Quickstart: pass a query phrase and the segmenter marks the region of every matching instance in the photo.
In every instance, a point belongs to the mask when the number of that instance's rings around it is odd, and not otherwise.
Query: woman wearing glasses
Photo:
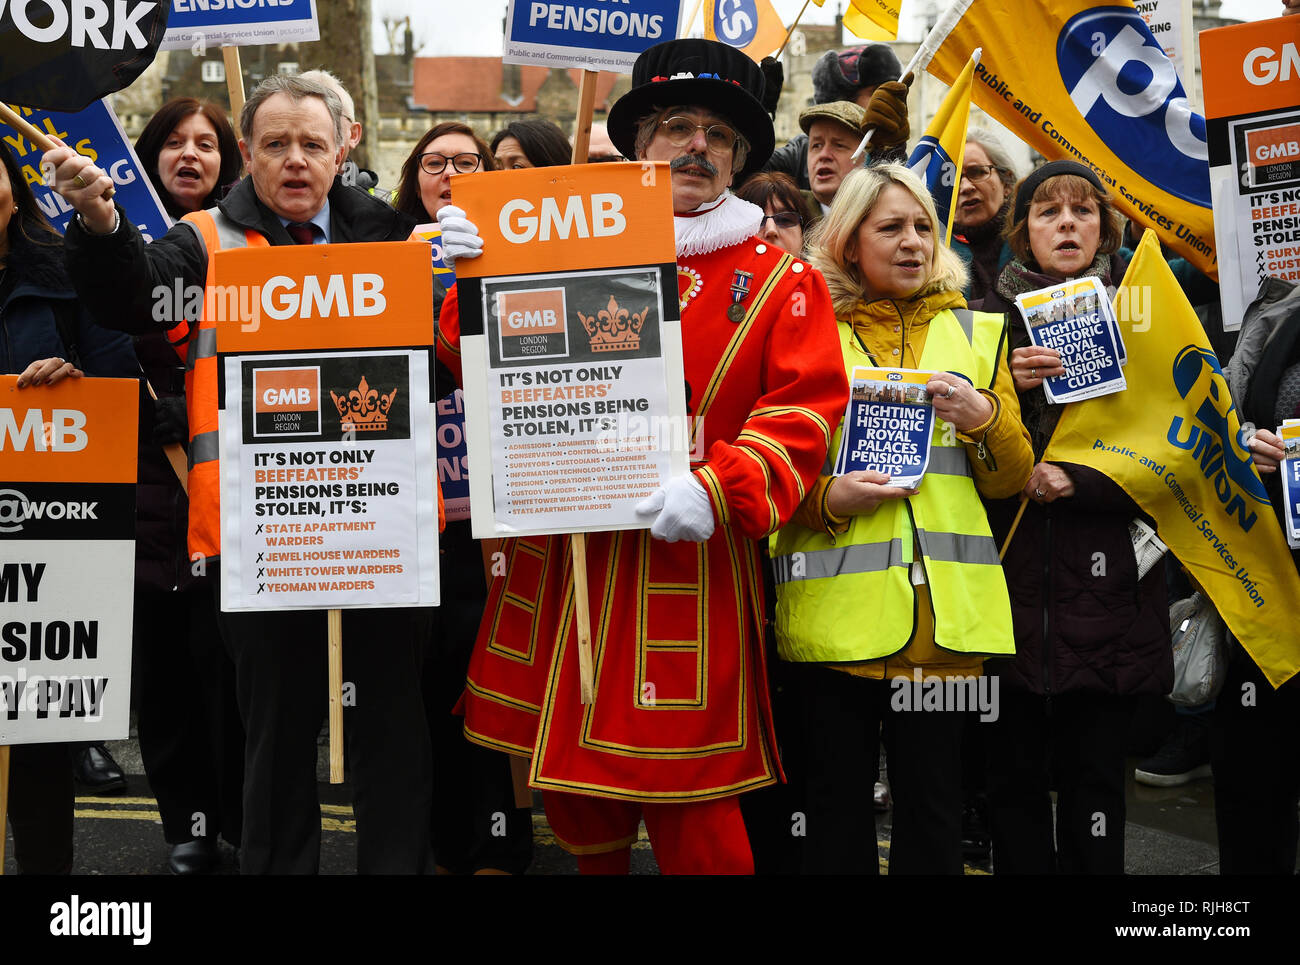
[[[394,204],[396,209],[417,218],[421,224],[437,220],[441,209],[451,204],[451,178],[453,174],[497,170],[496,164],[489,146],[468,126],[459,122],[444,122],[436,125],[420,140],[403,165]]]
[[[442,608],[427,647],[422,686],[433,756],[434,788],[431,815],[431,836],[439,874],[522,873],[531,861],[531,820],[528,810],[516,808],[509,764],[504,756],[469,743],[462,734],[463,719],[451,712],[464,687],[468,661],[487,595],[478,542],[472,538],[468,519],[449,504],[447,526],[440,539]],[[397,209],[426,223],[461,213],[451,203],[452,175],[498,170],[492,151],[469,127],[456,121],[437,124],[422,138],[404,164],[394,203]],[[460,417],[452,374],[439,364],[435,375],[440,431]],[[447,291],[435,275],[435,326]]]
[[[982,299],[994,286],[1003,269],[1013,256],[1002,235],[1016,174],[1011,158],[996,139],[987,132],[970,131],[967,138],[956,208],[953,215],[954,229],[952,249],[969,261],[970,279],[967,294],[972,302]]]
[[[762,239],[797,257],[803,258],[804,240],[804,226],[808,220],[803,198],[795,182],[787,175],[777,172],[765,172],[754,175],[736,192],[738,197],[762,207],[765,215],[757,233]]]

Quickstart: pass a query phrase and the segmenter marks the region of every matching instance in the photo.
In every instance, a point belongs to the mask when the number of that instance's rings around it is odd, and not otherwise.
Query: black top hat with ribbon
[[[744,136],[750,147],[744,166],[732,182],[737,185],[764,166],[775,146],[772,121],[761,105],[765,79],[756,63],[738,50],[720,42],[701,39],[678,39],[655,45],[641,53],[633,65],[632,88],[611,107],[606,125],[611,139],[625,157],[634,158],[638,123],[656,110],[679,106],[697,106],[724,118]]]

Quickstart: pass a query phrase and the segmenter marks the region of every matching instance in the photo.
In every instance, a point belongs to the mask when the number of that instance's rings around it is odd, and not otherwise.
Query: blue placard
[[[1300,426],[1293,421],[1289,421],[1276,431],[1283,443],[1284,459],[1280,467],[1283,489],[1285,531],[1289,545],[1294,549],[1300,548]]]
[[[1055,349],[1060,353],[1064,374],[1047,378],[1042,385],[1048,400],[1055,403],[1076,401],[1121,391],[1127,387],[1122,367],[1125,357],[1115,316],[1105,289],[1094,276],[1019,295],[1014,299],[1033,344]]]
[[[230,46],[313,41],[319,40],[315,0],[171,0],[171,10],[161,50],[170,50],[225,45]]]
[[[74,114],[22,108],[15,108],[21,116],[39,130],[59,138],[107,172],[114,181],[116,200],[148,241],[165,233],[171,223],[119,122],[106,100],[101,100]],[[45,184],[40,173],[41,152],[23,135],[0,121],[0,133],[17,160],[23,175],[33,190],[38,205],[60,232],[64,231],[74,212],[69,203]]]
[[[845,413],[835,471],[837,475],[860,470],[871,470],[889,475],[891,485],[914,489],[920,482],[928,465],[935,424],[934,408],[924,386],[933,378],[933,373],[908,370],[857,367],[852,374],[850,399]]]
[[[551,67],[571,67],[629,73],[637,55],[648,47],[676,38],[680,12],[680,0],[628,0],[611,4],[608,0],[510,0],[503,58],[505,63],[536,64]]]
[[[442,489],[447,521],[470,519],[470,493],[467,448],[464,430],[464,406],[462,389],[456,389],[438,400],[436,406],[436,452],[439,481]]]

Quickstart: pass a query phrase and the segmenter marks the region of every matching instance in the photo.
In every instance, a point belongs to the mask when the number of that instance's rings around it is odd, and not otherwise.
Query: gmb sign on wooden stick
[[[126,738],[129,724],[132,617],[138,384],[126,379],[69,379],[54,386],[16,390],[16,376],[0,376],[0,613],[0,745]]]
[[[456,178],[456,197],[484,236],[483,256],[457,263],[469,462],[492,472],[471,474],[471,510],[475,537],[646,528],[646,518],[635,514],[636,503],[686,470],[688,448],[670,183],[666,165],[628,163],[545,168]]]

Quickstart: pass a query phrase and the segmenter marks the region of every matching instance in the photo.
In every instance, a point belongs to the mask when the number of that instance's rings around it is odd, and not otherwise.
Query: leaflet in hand
[[[902,369],[855,367],[852,374],[850,400],[845,413],[835,471],[837,475],[867,469],[889,474],[891,485],[907,488],[918,486],[928,466],[935,412],[925,386],[933,377],[933,373]]]
[[[1045,379],[1043,385],[1048,400],[1055,403],[1071,402],[1123,391],[1127,386],[1122,369],[1126,355],[1112,306],[1104,288],[1096,277],[1088,277],[1016,296],[1016,307],[1020,311],[1033,344],[1058,349],[1066,374]]]
[[[1300,420],[1286,420],[1277,431],[1282,440],[1282,444],[1285,455],[1280,470],[1282,474],[1283,488],[1285,531],[1289,545],[1293,548],[1300,548]]]

